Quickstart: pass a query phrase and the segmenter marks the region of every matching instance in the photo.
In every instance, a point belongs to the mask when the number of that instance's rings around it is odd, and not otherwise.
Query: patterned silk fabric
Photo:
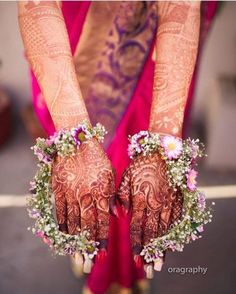
[[[104,124],[108,131],[108,136],[106,137],[105,146],[109,144],[116,128],[129,103],[137,83],[153,41],[155,35],[157,24],[157,10],[155,2],[135,2],[93,2],[89,10],[83,29],[82,35],[76,51],[74,59],[76,64],[77,74],[83,95],[92,123],[99,121]]]

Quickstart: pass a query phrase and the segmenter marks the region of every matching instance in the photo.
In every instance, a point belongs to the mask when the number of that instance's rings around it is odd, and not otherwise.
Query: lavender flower
[[[206,206],[206,201],[205,196],[201,191],[198,195],[198,206],[201,211],[202,211],[204,210]]]
[[[42,217],[41,216],[40,212],[36,209],[34,207],[33,209],[29,210],[31,209],[28,210],[29,217],[35,219]]]
[[[30,181],[30,189],[29,190],[32,195],[35,195],[36,193],[36,187],[37,189],[36,182],[34,181]]]
[[[191,148],[191,157],[194,159],[196,159],[197,155],[198,157],[199,150],[199,146],[193,141],[192,140],[190,144]]]

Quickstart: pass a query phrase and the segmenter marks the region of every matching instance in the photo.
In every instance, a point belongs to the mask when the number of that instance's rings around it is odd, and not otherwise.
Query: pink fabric
[[[131,251],[129,229],[130,216],[120,219],[111,218],[109,246],[109,250],[108,259],[105,264],[95,264],[93,270],[88,279],[88,284],[93,293],[102,294],[107,288],[111,282],[117,282],[124,287],[130,288],[135,281],[144,277],[143,269],[137,269],[134,265],[132,258]],[[154,63],[151,58],[153,49],[151,50],[148,57],[133,96],[121,121],[115,133],[114,138],[107,151],[108,156],[112,162],[117,174],[116,175],[116,186],[119,186],[123,172],[127,166],[130,160],[127,154],[127,143],[128,145],[127,135],[135,133],[142,129],[144,130],[148,128],[152,91],[154,71]]]
[[[108,257],[103,264],[95,264],[91,274],[88,278],[87,284],[93,293],[100,294],[104,293],[109,286],[111,282],[117,282],[124,287],[131,287],[134,281],[144,277],[142,268],[139,270],[135,269],[131,255],[129,233],[129,217],[117,220],[111,217],[110,235]],[[113,140],[107,150],[108,155],[117,173],[116,186],[118,187],[123,172],[129,163],[129,159],[127,155],[127,135],[136,133],[142,129],[147,129],[149,120],[152,92],[154,64],[151,58],[151,51],[147,60],[132,98],[123,117],[118,126],[114,136]],[[73,53],[79,40],[79,39],[90,3],[87,0],[82,2],[63,2],[62,8],[70,39],[72,51]],[[32,83],[33,103],[35,111],[42,125],[48,134],[54,133],[54,126],[43,98],[38,95],[41,93],[36,80],[32,73]],[[215,0],[211,2],[203,2],[207,9],[204,18],[206,22],[210,23],[215,14],[217,4]],[[189,92],[189,101],[193,100],[192,99],[196,76],[196,71]],[[186,116],[189,112],[191,103],[189,102],[186,111]]]

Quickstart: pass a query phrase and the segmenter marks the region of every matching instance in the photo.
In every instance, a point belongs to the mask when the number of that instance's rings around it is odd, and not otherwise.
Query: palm
[[[118,194],[122,205],[127,209],[132,208],[131,229],[131,239],[134,255],[139,254],[143,246],[150,242],[150,239],[163,235],[168,229],[171,224],[181,216],[182,202],[181,194],[178,192],[174,192],[168,183],[166,173],[166,164],[157,153],[144,156],[139,156],[134,159],[124,173],[122,179]]]
[[[68,158],[57,157],[54,163],[53,170],[53,190],[55,194],[57,219],[60,229],[71,234],[78,234],[80,229],[89,229],[91,239],[100,241],[101,245],[105,245],[108,238],[109,218],[109,201],[115,192],[114,175],[112,167],[101,146],[96,140],[92,139],[81,145],[75,156]]]

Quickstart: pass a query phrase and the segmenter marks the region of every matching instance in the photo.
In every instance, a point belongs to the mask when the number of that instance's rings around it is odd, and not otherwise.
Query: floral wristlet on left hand
[[[138,155],[146,157],[154,153],[158,153],[165,162],[166,166],[166,174],[169,185],[175,191],[179,190],[183,198],[183,203],[181,217],[170,226],[166,233],[150,240],[142,249],[140,254],[144,259],[147,264],[156,262],[163,257],[165,251],[169,249],[172,251],[183,251],[184,245],[200,238],[203,231],[203,226],[212,220],[211,208],[206,207],[205,195],[197,189],[196,180],[197,173],[194,167],[197,157],[204,157],[204,145],[197,140],[193,140],[189,139],[185,140],[169,135],[162,135],[145,131],[141,131],[129,138],[130,143],[128,147],[128,152],[131,159],[135,159]]]
[[[58,155],[62,157],[73,156],[76,150],[89,139],[94,138],[101,142],[106,132],[104,127],[99,123],[94,127],[90,127],[88,123],[84,122],[76,127],[69,130],[62,130],[56,133],[48,139],[38,138],[36,144],[32,148],[39,161],[38,165],[39,169],[31,183],[31,189],[30,189],[32,196],[27,199],[28,212],[30,217],[36,220],[32,228],[32,232],[37,236],[42,238],[45,243],[51,248],[54,254],[63,255],[73,255],[77,252],[81,253],[84,257],[85,261],[89,259],[92,260],[97,253],[99,243],[89,238],[89,231],[85,230],[81,231],[78,235],[71,235],[60,231],[57,223],[54,217],[54,206],[52,200],[52,189],[51,185],[52,165],[55,157]]]

